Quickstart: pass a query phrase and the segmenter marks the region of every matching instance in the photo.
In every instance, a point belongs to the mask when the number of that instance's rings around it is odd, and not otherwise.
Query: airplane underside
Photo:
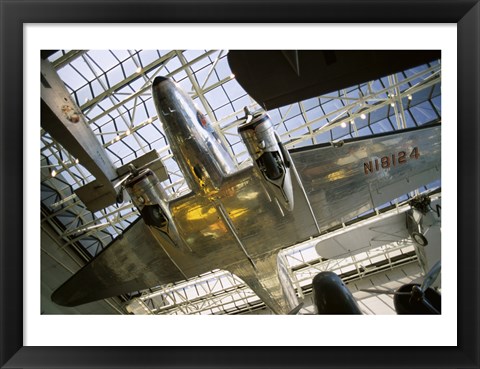
[[[142,217],[124,231],[122,235],[52,294],[52,300],[60,305],[73,306],[191,278],[216,269],[227,270],[241,278],[275,314],[286,314],[298,305],[298,300],[287,273],[287,266],[279,261],[279,250],[320,235],[323,231],[440,178],[440,124],[368,137],[306,147],[289,151],[285,149],[267,113],[263,111],[251,112],[245,107],[245,118],[238,122],[238,131],[251,160],[240,168],[228,151],[212,125],[187,94],[170,78],[157,76],[152,84],[152,94],[156,110],[173,154],[191,192],[177,198],[170,198],[163,189],[159,159],[149,154],[119,168],[108,165],[108,174],[101,178],[107,184],[106,191],[92,192],[89,183],[79,194],[91,211],[123,197],[125,191]],[[42,65],[44,79],[52,82],[42,84],[45,117],[53,117],[60,106],[66,112],[67,90],[48,65]],[[89,156],[84,150],[95,151],[96,139],[85,124],[77,124],[69,114],[51,126],[65,128],[58,136],[68,135],[68,140],[75,142],[78,156]],[[114,186],[110,183],[116,172],[122,179]],[[103,173],[94,161],[84,163]],[[104,163],[107,159],[90,156]],[[84,130],[84,142],[78,138]],[[53,82],[57,84],[57,90],[52,89]],[[121,188],[115,197],[116,186]]]
[[[215,269],[227,270],[241,278],[275,314],[286,314],[299,303],[286,274],[285,266],[278,263],[278,252],[284,248],[318,235],[323,231],[398,196],[440,178],[439,158],[440,154],[440,125],[345,142],[341,145],[324,145],[290,152],[296,171],[292,176],[294,204],[292,211],[286,210],[269,192],[254,167],[250,166],[226,178],[219,190],[202,195],[191,193],[170,202],[169,209],[175,220],[175,229],[184,244],[182,248],[170,241],[175,237],[168,237],[168,229],[152,225],[147,226],[141,219],[124,232],[124,237],[118,239],[53,294],[52,300],[62,305],[72,306],[104,298],[191,278]],[[379,168],[377,175],[370,172],[370,160],[375,173],[375,158],[385,157],[387,153],[397,153],[408,152],[408,161],[389,168]],[[415,146],[420,153],[419,157],[409,156]]]

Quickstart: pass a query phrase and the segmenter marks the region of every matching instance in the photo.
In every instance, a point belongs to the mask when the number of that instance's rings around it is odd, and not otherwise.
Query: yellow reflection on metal
[[[342,169],[328,174],[327,179],[330,181],[334,181],[345,178],[346,176],[346,171]]]
[[[205,219],[207,217],[211,216],[216,213],[216,209],[212,207],[210,207],[207,209],[204,208],[206,207],[198,206],[188,211],[186,215],[186,219],[190,221],[201,220]]]
[[[241,208],[237,209],[229,211],[229,216],[232,220],[233,219],[240,217],[248,212],[248,209],[244,208]]]

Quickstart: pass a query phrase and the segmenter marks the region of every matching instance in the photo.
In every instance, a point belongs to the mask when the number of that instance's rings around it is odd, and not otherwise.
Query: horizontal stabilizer
[[[99,180],[95,180],[79,188],[74,191],[75,193],[85,205],[89,211],[96,212],[103,209],[108,206],[113,205],[116,201],[116,193],[111,191],[111,188],[108,186],[104,186]]]

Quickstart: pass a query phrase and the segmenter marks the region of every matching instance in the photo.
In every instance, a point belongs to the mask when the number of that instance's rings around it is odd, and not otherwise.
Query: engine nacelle
[[[149,226],[154,227],[159,230],[165,242],[169,243],[173,246],[184,250],[188,249],[180,236],[178,231],[172,219],[170,211],[166,201],[166,194],[156,174],[151,169],[144,169],[137,173],[126,181],[125,188],[129,194],[134,204],[139,211],[145,223]]]
[[[267,189],[278,201],[285,208],[290,211],[292,210],[294,205],[291,175],[291,169],[292,164],[290,156],[288,152],[283,146],[276,132],[275,131],[268,115],[263,111],[252,114],[245,107],[246,115],[244,121],[239,124],[238,131],[242,138],[252,159],[254,164],[260,172],[267,185]]]

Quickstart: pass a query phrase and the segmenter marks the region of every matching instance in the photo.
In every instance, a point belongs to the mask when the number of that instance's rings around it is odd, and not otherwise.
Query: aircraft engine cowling
[[[238,131],[242,138],[252,159],[254,164],[260,172],[266,184],[267,191],[276,198],[281,205],[288,210],[291,211],[294,205],[291,175],[291,168],[292,164],[290,156],[288,152],[283,146],[278,135],[275,131],[268,115],[264,112],[251,113],[245,108],[246,114],[246,118],[239,124]]]
[[[186,249],[186,247],[180,236],[171,216],[169,208],[166,201],[166,194],[160,183],[159,179],[153,171],[149,169],[145,169],[136,173],[126,181],[125,188],[129,194],[134,204],[139,211],[144,221],[148,226],[155,227],[161,234],[164,241],[177,248]]]

